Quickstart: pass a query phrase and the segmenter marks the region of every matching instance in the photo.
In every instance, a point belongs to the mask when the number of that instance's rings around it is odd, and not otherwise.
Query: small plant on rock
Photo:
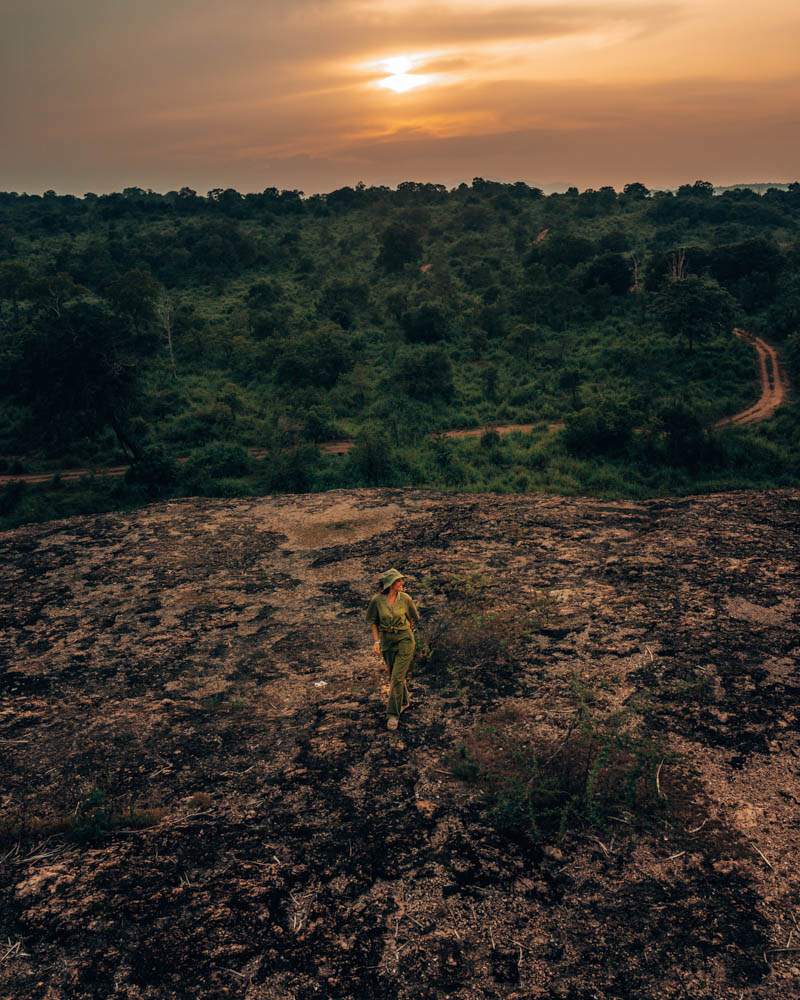
[[[503,720],[500,725],[478,725],[450,759],[455,776],[482,789],[485,809],[497,829],[514,839],[536,843],[588,828],[603,828],[613,817],[625,812],[643,825],[663,815],[664,801],[659,794],[657,779],[659,765],[668,757],[659,741],[651,735],[634,730],[625,712],[603,719],[591,713],[583,701],[573,724],[560,742],[527,734],[525,721],[518,717]]]

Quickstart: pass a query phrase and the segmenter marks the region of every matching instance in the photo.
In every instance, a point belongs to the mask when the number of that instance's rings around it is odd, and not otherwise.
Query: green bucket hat
[[[380,583],[381,591],[385,591],[395,582],[400,579],[405,579],[404,575],[394,568],[391,568],[383,573],[380,578]]]

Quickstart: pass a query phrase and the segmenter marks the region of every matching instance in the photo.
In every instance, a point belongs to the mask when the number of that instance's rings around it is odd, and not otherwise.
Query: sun
[[[421,86],[426,82],[425,78],[419,75],[407,74],[395,74],[380,81],[379,85],[396,93],[403,93],[417,88]]]
[[[385,71],[393,76],[397,75],[402,76],[407,75],[413,68],[414,64],[412,59],[407,56],[399,56],[387,60],[382,63],[382,67]]]
[[[433,79],[432,75],[412,72],[415,65],[414,60],[408,56],[398,56],[380,62],[380,68],[389,75],[378,81],[379,86],[397,93],[404,93],[431,83]]]

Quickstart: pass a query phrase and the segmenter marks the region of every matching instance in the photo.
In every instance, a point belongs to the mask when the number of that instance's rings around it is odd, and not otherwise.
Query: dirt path
[[[715,424],[716,427],[750,424],[767,419],[785,402],[788,388],[788,378],[780,364],[776,349],[761,338],[738,328],[733,331],[735,335],[755,348],[758,359],[761,394],[756,402],[741,412],[722,419]]]
[[[768,419],[785,401],[788,390],[788,378],[780,364],[776,349],[761,338],[737,328],[733,332],[738,337],[755,348],[758,358],[761,395],[757,402],[737,414],[722,419],[713,426],[720,427],[753,423]],[[128,466],[94,468],[73,468],[59,472],[0,475],[0,488],[15,482],[22,482],[31,485],[47,483],[57,474],[65,482],[76,481],[86,476],[107,477],[122,477],[127,470]],[[449,438],[467,438],[478,437],[490,429],[502,436],[514,433],[530,433],[542,424],[522,424],[490,425],[468,429],[455,429],[443,432],[443,436]],[[351,438],[319,444],[320,451],[325,454],[346,455],[356,444]],[[260,460],[267,456],[267,450],[252,448],[248,452],[255,459]],[[551,434],[561,429],[564,423],[559,421],[546,425]],[[187,456],[181,456],[176,460],[180,463],[187,461]]]

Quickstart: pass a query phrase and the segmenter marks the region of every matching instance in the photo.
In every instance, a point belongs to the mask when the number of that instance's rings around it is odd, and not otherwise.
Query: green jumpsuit
[[[412,629],[420,620],[417,609],[409,594],[399,591],[394,604],[389,605],[386,594],[377,594],[372,597],[367,612],[367,622],[378,627],[381,639],[381,652],[390,673],[390,690],[386,715],[399,718],[400,714],[410,704],[406,682],[416,645]]]

